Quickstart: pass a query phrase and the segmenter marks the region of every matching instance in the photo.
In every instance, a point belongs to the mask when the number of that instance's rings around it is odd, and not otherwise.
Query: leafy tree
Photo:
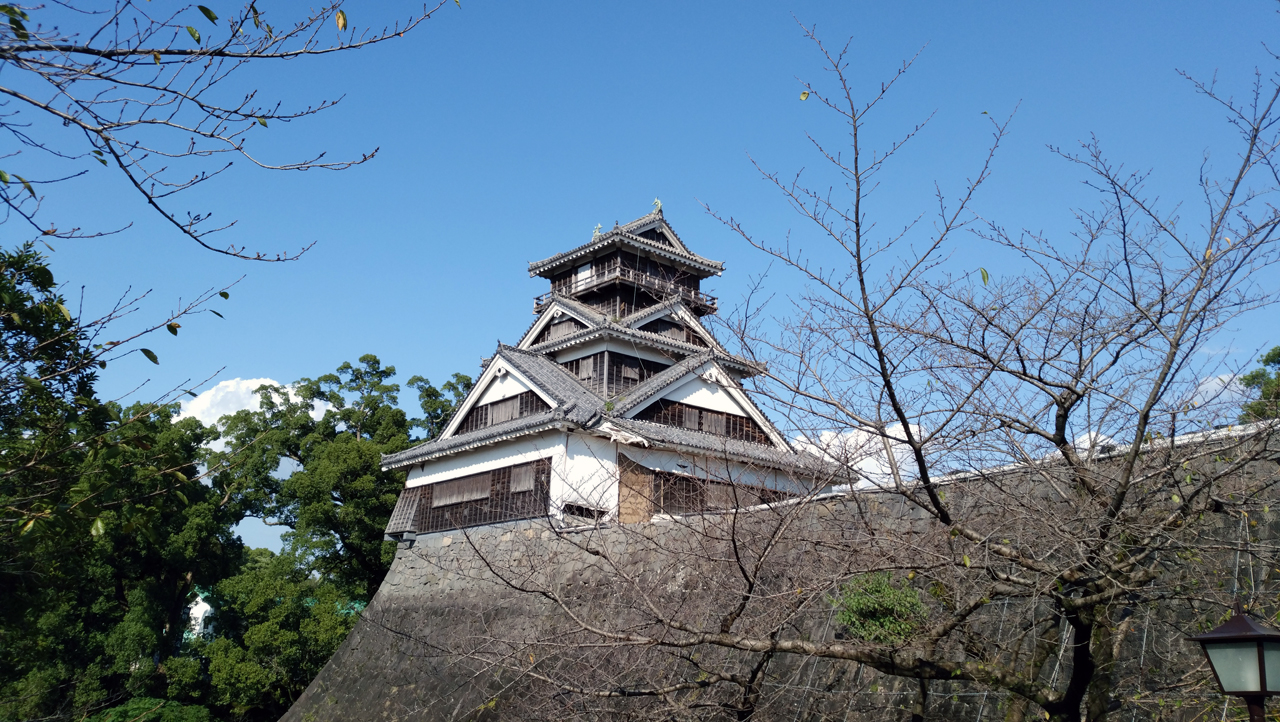
[[[1280,346],[1276,346],[1258,360],[1263,366],[1240,377],[1240,384],[1258,394],[1258,398],[1244,405],[1240,420],[1245,423],[1262,419],[1280,418]]]
[[[419,392],[419,400],[424,416],[414,421],[413,425],[424,430],[425,439],[433,439],[441,433],[450,420],[454,411],[470,391],[474,383],[472,377],[459,373],[454,373],[450,380],[437,389],[425,377],[417,376],[409,378],[408,385]]]
[[[197,642],[192,651],[197,658],[202,657],[208,670],[212,704],[231,710],[238,719],[277,720],[304,690],[350,632],[364,605],[347,597],[333,584],[309,575],[304,562],[290,554],[276,555],[264,549],[250,550],[242,573],[218,583],[210,600],[216,609],[217,638],[207,644]]]
[[[260,408],[225,417],[220,426],[230,448],[210,461],[219,471],[214,484],[239,503],[246,514],[263,518],[269,524],[288,526],[291,547],[312,571],[336,584],[353,599],[368,601],[376,590],[394,557],[394,544],[383,541],[383,532],[404,483],[404,474],[381,469],[381,455],[403,450],[413,442],[409,433],[416,427],[438,429],[470,387],[471,379],[458,373],[444,387],[451,399],[419,376],[409,381],[417,389],[426,419],[410,419],[397,405],[400,386],[390,382],[396,368],[382,365],[376,356],[364,355],[356,365],[344,363],[332,374],[301,380],[289,388],[265,386],[259,390]]]
[[[123,410],[109,403],[102,408],[109,414],[101,448],[86,450],[74,472],[81,479],[106,479],[119,504],[100,507],[88,532],[75,535],[29,534],[7,540],[15,562],[0,589],[0,645],[7,651],[0,659],[0,718],[83,716],[132,696],[165,696],[167,661],[180,650],[186,625],[186,610],[198,585],[209,585],[235,572],[242,545],[230,529],[237,519],[213,488],[189,481],[196,477],[200,448],[215,435],[192,418],[174,422],[175,405],[158,409],[140,405]]]

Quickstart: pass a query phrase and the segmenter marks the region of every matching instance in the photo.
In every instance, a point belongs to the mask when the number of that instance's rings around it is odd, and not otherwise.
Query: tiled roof
[[[667,336],[637,329],[628,325],[628,320],[653,312],[654,307],[647,308],[642,312],[636,312],[618,322],[613,322],[589,307],[568,296],[556,294],[552,303],[559,303],[568,309],[575,311],[588,319],[588,328],[573,333],[553,340],[531,345],[527,351],[541,353],[551,353],[602,335],[609,335],[619,339],[632,341],[688,356],[702,354],[710,350],[714,352],[716,360],[748,376],[752,376],[763,372],[766,367],[755,362],[725,353],[722,348],[708,348],[673,339]],[[665,305],[673,308],[684,305],[676,301],[668,301]],[[535,321],[523,335],[528,334],[539,321]]]
[[[505,345],[500,345],[499,354],[521,373],[560,404],[573,405],[581,412],[588,414],[581,418],[584,422],[603,407],[603,400],[590,391],[565,369],[547,356]],[[575,416],[569,419],[576,421],[579,419]]]
[[[616,427],[658,444],[680,447],[687,449],[728,455],[783,469],[802,469],[811,473],[835,473],[840,470],[839,466],[808,453],[781,450],[776,447],[728,438],[700,431],[633,419],[610,418],[609,422]]]
[[[537,262],[530,263],[529,270],[530,276],[536,276],[564,263],[610,244],[622,242],[642,248],[651,252],[693,265],[699,266],[709,274],[722,272],[724,267],[721,262],[710,260],[686,250],[682,241],[678,246],[664,246],[635,235],[626,229],[640,227],[649,221],[657,214],[651,214],[624,225],[616,227],[593,238],[589,242],[578,247]],[[670,226],[662,221],[665,229],[670,230]],[[675,236],[674,230],[670,232]]]
[[[631,410],[652,400],[657,394],[682,377],[715,359],[715,355],[709,351],[690,356],[660,372],[627,391],[625,396],[614,404],[611,415],[622,416]]]
[[[576,317],[581,315],[583,321],[590,327],[597,327],[607,320],[603,314],[569,296],[558,293],[553,293],[541,312],[537,312],[533,321],[519,337],[523,340],[548,313],[553,311],[556,305],[561,306]]]
[[[476,431],[455,435],[445,439],[428,441],[401,452],[382,456],[382,468],[387,469],[403,468],[441,456],[552,428],[566,420],[566,409],[557,408],[549,411],[493,425]]]
[[[556,402],[556,407],[546,412],[516,419],[446,438],[428,441],[401,452],[383,456],[382,465],[386,468],[398,468],[422,462],[438,456],[535,432],[566,422],[583,427],[589,427],[599,420],[605,401],[592,393],[551,359],[501,344],[494,358],[502,358]],[[483,391],[477,388],[475,394]]]
[[[552,353],[561,349],[582,343],[601,336],[610,336],[617,339],[654,347],[684,356],[701,355],[711,351],[717,361],[746,375],[751,376],[761,373],[762,369],[748,361],[703,347],[672,339],[666,336],[606,322],[594,328],[587,328],[557,339],[532,346],[528,350],[544,353]]]

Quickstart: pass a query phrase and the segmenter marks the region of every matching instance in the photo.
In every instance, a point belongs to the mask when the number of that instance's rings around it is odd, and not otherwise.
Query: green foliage
[[[437,389],[429,380],[421,376],[414,376],[409,379],[408,385],[419,392],[419,402],[423,412],[423,418],[414,420],[413,426],[423,429],[425,439],[433,439],[441,433],[451,418],[454,411],[472,389],[474,382],[472,378],[460,373],[454,373],[450,380]]]
[[[289,540],[299,559],[314,573],[339,585],[351,598],[366,601],[372,597],[394,557],[394,543],[383,541],[383,533],[404,482],[403,473],[381,470],[381,455],[409,447],[411,420],[396,406],[399,386],[388,382],[395,373],[394,367],[383,367],[375,356],[365,355],[356,367],[346,362],[333,374],[298,381],[291,391],[278,387],[262,387],[259,411],[242,411],[221,421],[229,451],[211,456],[210,465],[222,468],[212,483],[237,499],[245,513],[290,527]]]
[[[205,707],[185,705],[163,699],[139,697],[130,700],[124,704],[104,711],[89,718],[87,722],[208,722],[211,718],[209,710]]]
[[[886,571],[859,575],[842,585],[837,595],[831,599],[837,610],[837,621],[847,629],[850,636],[869,642],[885,644],[899,644],[911,637],[927,617],[927,610],[920,599],[918,591],[904,581],[895,582],[891,573]]]
[[[32,533],[7,539],[11,560],[6,582],[0,590],[0,690],[0,719],[20,719],[53,716],[83,716],[131,696],[165,696],[165,665],[181,647],[186,613],[197,585],[209,585],[237,571],[242,545],[230,528],[239,519],[210,487],[190,482],[201,446],[214,436],[194,419],[173,422],[174,407],[120,409],[108,404],[112,418],[136,419],[130,422],[112,422],[101,436],[103,446],[83,454],[77,466],[62,470],[77,479],[103,479],[119,502],[99,505],[91,531],[70,534]]]
[[[216,610],[217,637],[208,643],[198,640],[191,645],[190,654],[203,660],[209,676],[209,703],[231,710],[238,719],[277,720],[311,681],[349,633],[358,617],[352,613],[354,603],[334,585],[308,575],[305,565],[288,553],[277,556],[264,549],[249,550],[242,573],[219,583],[208,600]],[[205,693],[193,684],[181,690],[171,689],[171,694],[182,692],[192,699],[202,699]]]
[[[1280,418],[1280,345],[1272,349],[1259,359],[1262,368],[1256,369],[1240,377],[1241,385],[1257,394],[1256,399],[1243,405],[1240,421],[1244,423],[1264,419]]]
[[[408,448],[412,428],[429,426],[398,409],[394,370],[370,355],[315,379],[303,379],[290,388],[263,387],[259,407],[220,421],[229,448],[215,454],[206,448],[220,433],[192,419],[175,420],[177,406],[120,405],[95,401],[92,369],[78,362],[85,350],[76,325],[63,311],[41,258],[28,250],[0,258],[6,265],[0,299],[11,312],[0,323],[13,358],[6,379],[30,391],[9,393],[0,412],[0,502],[6,510],[0,536],[4,582],[0,592],[0,719],[155,720],[276,720],[283,714],[343,641],[382,580],[395,549],[381,538],[404,476],[380,470],[381,455]],[[246,516],[259,516],[289,527],[284,554],[244,549],[233,527]],[[471,381],[457,374],[442,394],[423,381],[424,411],[446,420]],[[188,633],[187,609],[198,596],[213,607],[212,630],[197,639]],[[19,377],[46,368],[34,385]],[[213,473],[198,483],[203,462]]]

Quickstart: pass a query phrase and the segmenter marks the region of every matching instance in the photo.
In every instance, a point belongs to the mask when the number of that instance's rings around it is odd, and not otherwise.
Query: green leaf
[[[151,350],[146,348],[142,348],[141,351],[144,356],[154,364],[158,365],[159,363],[157,355]]]
[[[65,305],[61,303],[57,303],[56,308],[60,311],[67,321],[71,321],[72,317],[69,311]]]
[[[165,325],[167,329],[172,335],[177,336],[178,334],[178,329],[181,328],[181,325],[175,322],[171,322]]]
[[[193,39],[197,44],[201,42],[201,37],[199,32],[192,26],[187,26],[186,28],[188,32]]]
[[[252,14],[254,26],[256,28],[260,28],[260,18],[258,9],[256,8],[256,4],[251,3],[250,10]]]
[[[20,535],[26,534],[33,528],[36,521],[36,518],[33,517],[23,526],[20,532]]]
[[[267,127],[267,121],[263,118],[257,118],[257,122],[263,127]]]
[[[805,90],[807,91],[802,91],[800,95],[800,100],[804,101],[808,99],[810,92],[810,91]]]
[[[971,566],[971,560],[967,554],[962,556],[963,565],[967,568]]]
[[[30,183],[20,175],[14,174],[13,173],[13,177],[17,178],[25,189],[26,189],[33,199],[37,197]]]
[[[461,8],[461,5],[460,0],[455,0],[455,4],[460,8]]]
[[[225,291],[221,291],[218,295],[222,297],[225,301],[225,299],[229,299],[229,293]]]
[[[984,286],[989,284],[989,275],[988,271],[984,268],[979,268]]]
[[[8,184],[10,182],[8,173],[0,169],[0,183]]]
[[[1177,494],[1172,494],[1171,497],[1172,502],[1176,503],[1180,503],[1181,501],[1181,497]]]
[[[225,318],[220,313],[215,310],[211,309],[208,309],[209,311],[220,318]]]
[[[198,398],[198,394],[193,391],[189,390],[185,390],[185,393],[194,398]]]
[[[347,26],[347,17],[344,10],[338,10],[335,16],[335,21],[339,31],[344,31]]]
[[[103,535],[105,532],[105,525],[100,517],[95,519],[91,527],[90,532],[92,536],[97,537]]]
[[[29,40],[29,35],[21,21],[16,17],[10,16],[9,20],[9,24],[16,38],[23,41]]]
[[[211,23],[216,25],[218,17],[210,8],[202,5],[198,5],[197,8]]]
[[[154,60],[157,65],[161,64],[161,55],[157,52],[153,51],[152,56]]]

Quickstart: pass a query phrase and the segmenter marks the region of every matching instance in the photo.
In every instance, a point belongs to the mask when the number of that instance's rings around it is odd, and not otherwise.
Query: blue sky
[[[136,354],[114,364],[102,375],[102,392],[141,398],[221,371],[217,379],[270,378],[284,382],[324,373],[365,353],[439,383],[456,370],[473,375],[499,339],[513,344],[531,321],[532,297],[545,290],[545,281],[527,278],[526,264],[589,240],[592,227],[641,216],[659,196],[670,221],[695,251],[728,265],[710,289],[732,307],[765,261],[702,209],[701,202],[738,219],[762,237],[809,240],[801,221],[753,169],[749,157],[785,175],[818,164],[804,133],[839,142],[841,130],[817,103],[799,101],[799,78],[824,82],[822,60],[796,23],[814,24],[830,45],[851,37],[851,72],[865,91],[877,86],[907,57],[920,57],[870,126],[873,142],[895,137],[934,112],[928,126],[882,178],[874,212],[887,230],[929,206],[935,181],[951,196],[976,169],[990,135],[989,119],[1017,111],[993,177],[974,207],[987,219],[1068,239],[1073,207],[1092,203],[1078,170],[1049,153],[1045,145],[1072,146],[1094,133],[1113,157],[1136,169],[1154,169],[1150,187],[1168,201],[1185,200],[1184,219],[1198,219],[1194,181],[1206,151],[1224,170],[1235,156],[1223,114],[1176,74],[1182,69],[1242,94],[1256,66],[1274,72],[1262,43],[1280,29],[1276,3],[893,3],[877,2],[521,3],[463,0],[399,41],[354,53],[260,67],[239,77],[263,95],[301,104],[344,93],[340,106],[313,118],[256,131],[250,142],[272,160],[293,160],[319,150],[346,157],[380,147],[377,160],[349,171],[291,174],[236,170],[186,198],[186,207],[240,220],[222,240],[273,251],[317,245],[295,264],[252,264],[209,254],[157,222],[108,170],[94,167],[85,178],[51,195],[44,213],[67,224],[106,227],[134,220],[132,229],[106,240],[58,243],[52,267],[73,298],[84,284],[87,312],[102,308],[129,289],[153,291],[137,323],[205,289],[245,278],[217,308],[227,319],[205,316],[147,343],[162,359],[158,368]],[[1222,338],[1222,347],[1247,355],[1280,339],[1276,324],[1263,318]],[[388,17],[357,6],[347,10],[356,27]],[[985,263],[959,247],[956,264]],[[794,293],[793,281],[777,276],[774,289]]]

